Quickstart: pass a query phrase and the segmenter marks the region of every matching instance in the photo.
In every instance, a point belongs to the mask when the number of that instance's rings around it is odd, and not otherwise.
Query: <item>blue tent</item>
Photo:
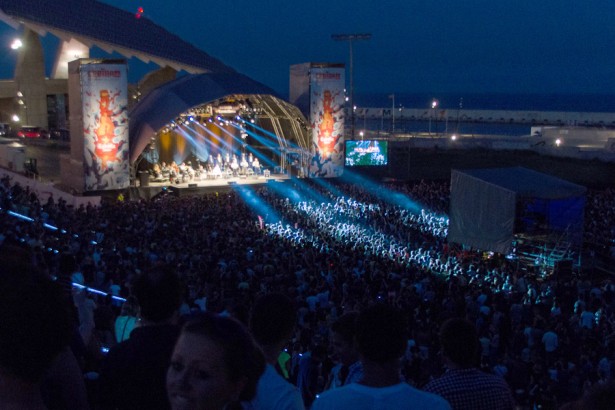
[[[586,188],[552,176],[521,167],[462,170],[453,170],[451,176],[450,222],[448,240],[478,249],[503,253],[510,253],[515,234],[524,229],[530,229],[530,222],[540,223],[543,228],[549,231],[567,233],[571,241],[580,243],[582,239],[584,211]],[[534,217],[536,221],[521,220]]]

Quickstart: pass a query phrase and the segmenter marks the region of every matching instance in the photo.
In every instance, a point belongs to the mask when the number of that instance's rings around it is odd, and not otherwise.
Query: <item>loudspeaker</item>
[[[192,188],[196,188],[198,185],[195,183],[191,183],[187,185],[189,186],[187,187]]]

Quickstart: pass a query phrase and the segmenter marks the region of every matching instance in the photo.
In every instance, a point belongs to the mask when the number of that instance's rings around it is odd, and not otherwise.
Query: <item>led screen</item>
[[[356,141],[346,141],[346,146],[345,165],[349,167],[358,166],[382,166],[388,164],[388,142],[383,140],[374,140]]]

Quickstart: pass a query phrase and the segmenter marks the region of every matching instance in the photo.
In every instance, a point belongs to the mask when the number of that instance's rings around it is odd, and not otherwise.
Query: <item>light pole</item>
[[[393,135],[395,131],[395,94],[392,94],[388,97],[392,99],[392,109],[391,111],[392,115],[392,119],[391,117],[392,123],[391,134]]]
[[[27,111],[27,107],[24,95],[21,91],[20,84],[18,80],[16,82],[17,87],[16,98],[18,106],[17,106],[20,115],[22,110],[23,110],[25,114],[25,123],[28,124]],[[16,51],[21,49],[23,46],[23,41],[19,38],[15,38],[12,42],[10,46],[11,49]],[[18,118],[19,121],[19,115],[15,114],[12,119]]]
[[[354,139],[355,131],[355,124],[354,101],[354,93],[353,70],[353,41],[360,40],[367,40],[371,39],[371,33],[363,33],[359,34],[333,34],[331,38],[335,41],[349,41],[349,64],[350,86],[350,96],[351,118],[351,139]]]
[[[429,134],[431,137],[431,129],[432,117],[434,116],[435,110],[438,104],[438,101],[434,99],[431,104],[432,111],[431,109],[431,114],[429,117]]]
[[[460,117],[460,113],[463,107],[463,97],[461,97],[459,103],[457,114],[457,118],[456,133],[459,133]]]

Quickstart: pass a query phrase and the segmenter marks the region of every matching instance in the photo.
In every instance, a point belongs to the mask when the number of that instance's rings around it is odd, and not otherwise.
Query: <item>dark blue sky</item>
[[[575,1],[569,0],[441,0],[437,1],[397,0],[311,0],[303,2],[274,0],[260,1],[237,0],[212,2],[200,0],[104,0],[109,4],[133,12],[143,6],[145,16],[232,67],[284,94],[288,92],[289,65],[305,62],[348,62],[348,43],[332,41],[331,34],[371,32],[372,40],[354,43],[355,93],[381,92],[410,93],[466,92],[481,93],[615,93],[615,2],[608,0]]]

